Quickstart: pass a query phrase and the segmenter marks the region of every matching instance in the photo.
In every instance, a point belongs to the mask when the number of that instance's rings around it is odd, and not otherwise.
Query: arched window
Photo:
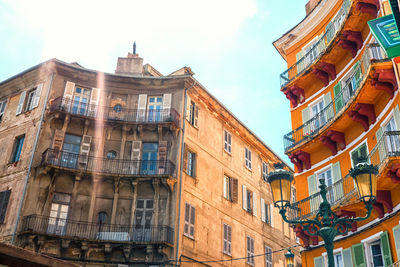
[[[106,223],[107,219],[107,213],[102,211],[103,212],[99,212],[98,215],[98,222],[101,223]]]
[[[106,157],[107,155],[107,159],[115,159],[117,155],[117,153],[116,152],[111,150],[112,151],[108,151]]]
[[[123,108],[120,104],[116,104],[113,108],[116,113],[117,111],[117,113],[121,112]]]

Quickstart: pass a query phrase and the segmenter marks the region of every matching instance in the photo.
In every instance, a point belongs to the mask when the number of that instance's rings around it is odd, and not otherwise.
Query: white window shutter
[[[193,125],[194,127],[198,128],[198,120],[199,112],[199,108],[197,104],[195,104],[194,112],[194,116]]]
[[[243,185],[242,188],[242,203],[243,209],[247,211],[247,189],[245,185]]]
[[[31,105],[31,109],[36,108],[38,106],[41,95],[42,90],[43,86],[43,83],[38,85],[35,91],[34,97]]]
[[[311,116],[310,109],[311,108],[307,107],[306,108],[302,110],[302,121],[304,125],[307,121],[309,121]],[[303,133],[304,135],[308,135],[310,132],[310,127],[308,126],[303,128]]]
[[[342,250],[343,262],[343,267],[353,267],[352,256],[351,252],[351,248],[347,248],[347,249]]]
[[[168,93],[170,94],[163,94],[163,109],[166,110],[164,109],[169,109],[171,108],[172,94]]]
[[[92,136],[87,135],[83,135],[82,140],[80,151],[80,155],[78,161],[78,163],[82,164],[86,164],[87,163],[91,144]]]
[[[386,148],[384,140],[381,140],[381,139],[383,135],[383,130],[384,129],[380,128],[376,131],[376,139],[378,143],[379,159],[381,163],[384,159],[386,155]]]
[[[340,167],[340,163],[339,161],[332,165],[332,171],[334,187],[334,191],[335,199],[339,199],[339,198],[343,197],[343,185],[340,183],[336,183],[342,179],[341,171]]]
[[[96,117],[97,113],[97,111],[100,99],[100,89],[98,88],[92,88],[91,92],[90,101],[89,111],[89,115],[93,117]]]
[[[71,106],[72,102],[73,95],[75,87],[75,83],[67,81],[65,86],[63,98],[62,104],[63,102],[63,107],[65,107],[66,111],[70,111]]]
[[[131,155],[131,159],[133,162],[132,166],[129,168],[131,168],[130,173],[134,174],[138,174],[139,172],[140,163],[141,147],[141,141],[134,141],[132,142]]]
[[[227,197],[227,180],[226,182],[227,178],[228,177],[224,176],[223,183],[223,195],[226,199]]]
[[[253,216],[257,216],[257,201],[256,194],[257,193],[253,192]]]
[[[271,220],[270,224],[272,228],[274,225],[274,215],[273,217],[274,213],[273,211],[274,209],[274,204],[270,204],[270,218]]]
[[[393,115],[397,129],[398,130],[400,130],[400,116],[399,105],[396,105],[396,107],[394,109]]]
[[[17,115],[21,114],[25,100],[26,95],[26,91],[23,91],[20,96],[16,112],[16,116]]]
[[[147,94],[140,94],[138,98],[137,119],[137,121],[145,121],[146,110],[147,98]]]
[[[261,220],[264,222],[266,222],[265,205],[265,202],[263,198],[261,198]]]
[[[393,237],[395,242],[395,246],[397,254],[397,257],[399,260],[400,256],[400,225],[398,225],[392,228],[393,232]]]
[[[332,101],[331,94],[329,91],[328,93],[324,95],[323,100],[324,98],[324,107],[327,107],[329,105],[331,106],[327,109],[326,110],[326,114],[327,120],[331,120],[329,119],[333,118],[334,114]]]
[[[191,100],[189,96],[187,96],[186,103],[186,118],[189,122],[190,120],[190,110]]]

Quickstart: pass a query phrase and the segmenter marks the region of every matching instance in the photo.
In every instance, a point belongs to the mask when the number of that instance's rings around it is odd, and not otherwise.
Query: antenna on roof
[[[134,42],[133,45],[133,53],[135,56],[136,52],[136,42]]]

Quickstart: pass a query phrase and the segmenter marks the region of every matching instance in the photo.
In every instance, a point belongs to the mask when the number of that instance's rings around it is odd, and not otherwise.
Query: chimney
[[[321,0],[309,0],[307,4],[305,6],[306,12],[306,16],[318,5]]]
[[[124,74],[140,76],[143,74],[143,59],[139,57],[139,56],[136,52],[136,43],[134,43],[133,46],[133,53],[128,53],[127,57],[119,57],[118,59],[117,66],[115,72],[117,74]]]

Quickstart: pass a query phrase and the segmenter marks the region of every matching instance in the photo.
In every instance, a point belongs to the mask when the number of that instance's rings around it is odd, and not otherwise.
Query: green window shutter
[[[334,30],[332,22],[329,22],[327,26],[326,27],[325,32],[326,30],[326,41],[328,45],[333,38],[334,36]]]
[[[398,226],[393,227],[393,235],[395,243],[396,250],[397,254],[397,258],[400,259],[400,225],[396,225]]]
[[[335,106],[336,114],[342,109],[344,105],[341,85],[341,82],[338,82],[334,87],[333,89],[334,91]]]
[[[324,95],[324,107],[327,107],[326,112],[327,121],[329,121],[334,115],[333,106],[332,101],[331,94],[329,91],[328,93]]]
[[[362,78],[361,65],[359,60],[353,67],[354,75],[356,82],[356,86],[357,88],[360,83]]]
[[[388,235],[388,233],[389,232],[385,231],[380,235],[380,240],[381,244],[382,252],[385,266],[388,266],[392,264],[392,258],[390,246]]]
[[[308,183],[309,197],[317,192],[317,186],[316,175],[314,174],[309,176],[308,177]],[[319,206],[319,199],[317,198],[312,198],[310,201],[310,211],[312,212],[318,210]]]
[[[310,120],[311,114],[310,109],[311,108],[307,107],[306,108],[302,110],[302,119],[303,125]],[[303,134],[306,135],[310,134],[311,130],[310,132],[310,125],[306,125],[308,126],[303,126]]]
[[[380,128],[376,131],[376,138],[378,147],[379,157],[379,161],[377,162],[371,162],[374,164],[378,164],[383,161],[386,155],[384,140],[381,140],[381,139],[383,135],[383,130],[384,129]]]
[[[324,260],[325,259],[321,256],[319,257],[315,257],[314,260],[314,267],[325,267]]]
[[[355,267],[366,267],[366,262],[365,257],[364,248],[362,243],[359,243],[352,246],[352,255],[354,266]]]
[[[302,49],[301,51],[296,54],[296,56],[297,74],[298,74],[303,71],[305,67],[304,52]]]
[[[399,107],[397,104],[395,108],[394,107],[393,115],[397,129],[398,130],[400,130],[400,116]]]
[[[334,187],[334,193],[335,199],[339,199],[343,197],[343,184],[341,183],[336,183],[342,179],[341,171],[340,166],[340,162],[336,162],[336,163],[332,165],[332,171]]]
[[[343,267],[353,267],[353,263],[352,258],[351,248],[347,248],[349,249],[345,249],[342,251],[343,263]]]

